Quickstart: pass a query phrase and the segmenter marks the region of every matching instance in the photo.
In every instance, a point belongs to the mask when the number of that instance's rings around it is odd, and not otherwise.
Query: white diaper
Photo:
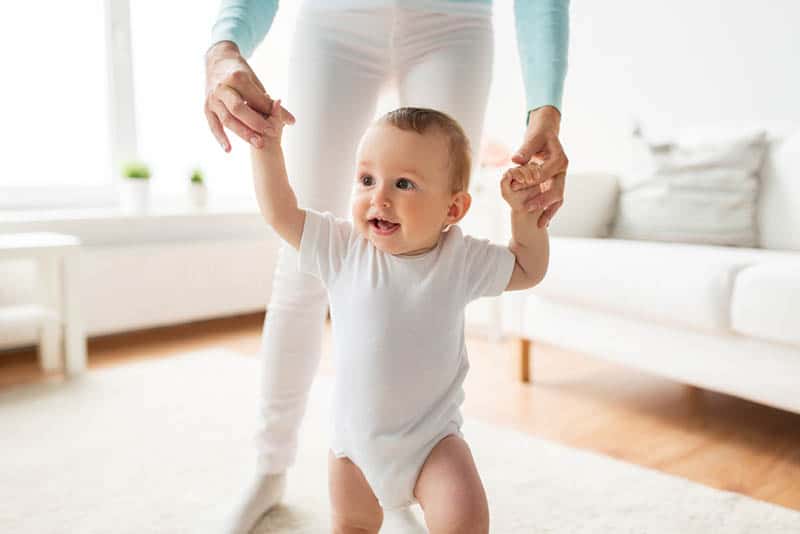
[[[338,458],[348,458],[361,470],[383,509],[394,509],[406,507],[417,502],[414,496],[414,490],[421,470],[431,451],[441,440],[450,435],[462,436],[457,424],[454,422],[433,438],[403,452],[398,449],[397,443],[387,446],[379,439],[342,449],[332,448],[334,455]],[[404,443],[403,448],[410,447],[410,443]]]

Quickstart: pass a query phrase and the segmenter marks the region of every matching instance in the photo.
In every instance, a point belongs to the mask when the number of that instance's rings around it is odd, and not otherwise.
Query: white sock
[[[257,477],[241,496],[238,504],[224,531],[225,534],[249,534],[259,520],[281,501],[284,493],[286,482],[286,476],[284,472],[277,474],[268,474]]]
[[[410,507],[396,509],[384,510],[384,519],[383,524],[380,530],[380,534],[428,534],[428,530],[420,521]]]

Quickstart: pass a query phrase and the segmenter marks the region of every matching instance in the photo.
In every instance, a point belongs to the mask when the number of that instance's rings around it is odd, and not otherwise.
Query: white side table
[[[21,312],[39,316],[42,320],[42,332],[40,344],[40,355],[42,367],[49,371],[63,368],[68,376],[78,375],[85,371],[87,361],[86,340],[81,309],[79,280],[80,240],[70,235],[42,232],[12,234],[0,234],[0,260],[7,259],[31,258],[37,262],[37,306],[7,308],[0,316],[19,316]]]

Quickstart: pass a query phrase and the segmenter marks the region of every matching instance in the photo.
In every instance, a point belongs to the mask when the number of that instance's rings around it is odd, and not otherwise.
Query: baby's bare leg
[[[329,451],[329,492],[332,510],[333,534],[377,534],[383,521],[383,511],[377,499],[360,469],[349,458],[336,458],[333,453]]]
[[[421,505],[430,534],[485,534],[489,532],[489,516],[487,498],[468,445],[460,436],[450,435],[439,442],[431,452],[422,468],[415,487],[415,496]]]

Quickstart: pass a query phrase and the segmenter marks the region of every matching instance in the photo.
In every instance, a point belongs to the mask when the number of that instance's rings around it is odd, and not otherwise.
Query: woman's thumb
[[[531,151],[526,147],[528,146],[524,145],[515,152],[511,159],[515,163],[519,165],[523,165],[529,162],[532,155]]]

